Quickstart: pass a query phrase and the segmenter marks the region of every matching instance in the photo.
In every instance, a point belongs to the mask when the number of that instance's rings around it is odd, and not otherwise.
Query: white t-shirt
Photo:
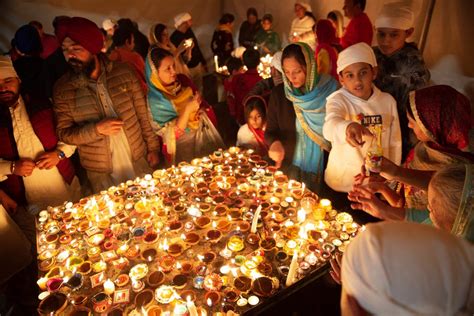
[[[258,142],[251,130],[249,129],[248,124],[243,124],[240,128],[237,135],[237,141],[236,145],[242,147],[257,150],[259,149]]]
[[[346,129],[349,124],[353,122],[361,123],[361,118],[369,116],[381,116],[382,124],[382,138],[383,156],[389,159],[398,165],[401,163],[401,150],[402,144],[400,127],[397,109],[395,100],[390,94],[380,91],[377,87],[373,86],[373,94],[368,100],[364,100],[353,95],[343,87],[333,93],[327,98],[326,109],[326,116],[323,128],[323,134],[326,139],[332,143],[332,148],[329,154],[328,164],[325,173],[325,181],[332,189],[342,192],[347,192],[351,190],[354,182],[354,176],[360,173],[361,167],[364,163],[367,150],[370,142],[366,142],[363,147],[353,147],[346,142]]]

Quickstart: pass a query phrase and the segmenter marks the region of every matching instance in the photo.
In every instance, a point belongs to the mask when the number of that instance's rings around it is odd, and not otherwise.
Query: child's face
[[[419,141],[426,142],[431,141],[431,139],[423,132],[418,124],[414,118],[407,112],[408,122],[408,127],[411,128]]]
[[[264,20],[261,22],[262,28],[264,31],[268,31],[270,30],[272,26],[272,22],[271,22],[268,20]]]
[[[376,36],[379,48],[383,54],[389,56],[401,49],[404,45],[406,40],[413,32],[413,28],[408,30],[403,30],[391,28],[376,28]]]
[[[263,118],[261,114],[258,110],[255,109],[251,111],[248,117],[247,122],[249,125],[250,126],[255,129],[259,129],[263,127],[263,122],[264,124]]]
[[[342,85],[352,94],[362,99],[368,100],[372,93],[372,82],[376,76],[376,69],[372,68],[369,64],[361,62],[357,62],[348,66],[344,69],[339,77]]]

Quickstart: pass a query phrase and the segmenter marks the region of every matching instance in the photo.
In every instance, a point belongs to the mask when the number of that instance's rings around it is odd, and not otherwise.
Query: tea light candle
[[[298,222],[301,223],[305,221],[306,219],[306,211],[302,208],[298,210],[297,215]]]
[[[110,295],[114,293],[115,289],[115,286],[113,282],[109,279],[108,279],[104,282],[103,287],[104,285],[104,291],[105,293]]]
[[[298,260],[297,262],[298,256],[298,255],[297,251],[294,251],[293,256],[289,269],[286,281],[286,285],[287,287],[292,285],[294,283],[298,266]]]
[[[262,209],[262,207],[263,206],[259,205],[254,215],[251,227],[251,233],[256,233],[258,221],[260,216],[260,213]]]
[[[190,296],[187,296],[187,301],[186,305],[190,316],[198,316],[197,308],[196,307],[194,303],[191,299]]]

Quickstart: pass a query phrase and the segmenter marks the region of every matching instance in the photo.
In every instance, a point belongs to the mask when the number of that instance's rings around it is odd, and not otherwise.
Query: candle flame
[[[213,303],[210,297],[209,299],[208,297],[207,302],[207,304],[210,308],[213,304]]]

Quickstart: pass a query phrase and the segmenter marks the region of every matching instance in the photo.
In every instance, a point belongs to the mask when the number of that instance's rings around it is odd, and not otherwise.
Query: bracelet
[[[12,161],[11,164],[10,168],[11,174],[14,174],[15,168],[15,161]]]

